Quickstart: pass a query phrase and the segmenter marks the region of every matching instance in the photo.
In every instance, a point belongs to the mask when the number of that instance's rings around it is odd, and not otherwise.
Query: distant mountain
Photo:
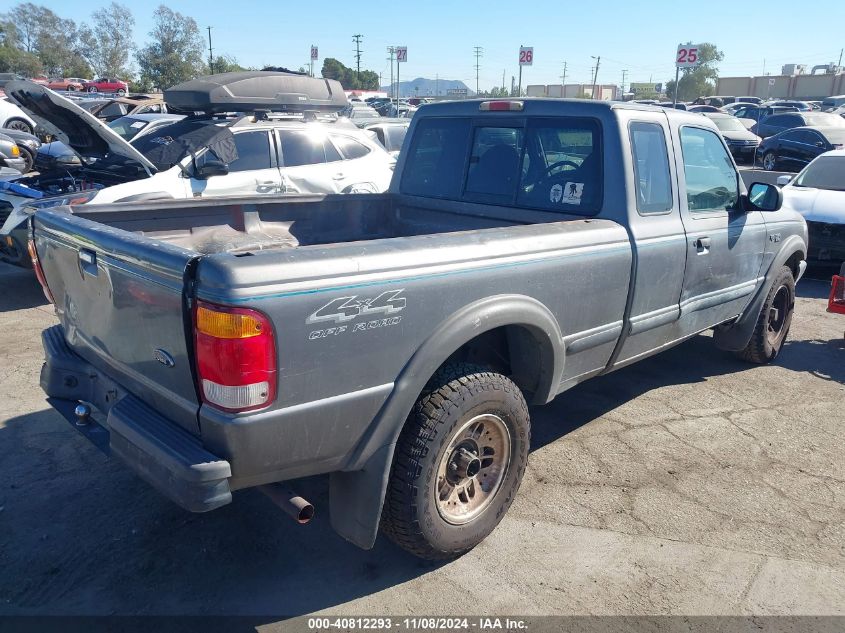
[[[456,80],[417,78],[410,81],[400,81],[399,85],[401,97],[411,97],[418,96],[422,97],[439,95],[443,96],[447,95],[447,91],[453,89],[466,89],[468,95],[473,95],[475,91],[469,90],[464,81]],[[383,86],[381,90],[390,93],[390,86]]]

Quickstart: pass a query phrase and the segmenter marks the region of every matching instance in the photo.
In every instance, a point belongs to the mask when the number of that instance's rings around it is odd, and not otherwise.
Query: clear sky
[[[482,90],[501,84],[504,70],[507,86],[517,71],[519,45],[534,46],[534,66],[524,68],[523,85],[558,83],[567,61],[567,83],[590,83],[591,56],[601,56],[599,83],[621,83],[623,68],[628,70],[627,81],[665,81],[674,77],[674,55],[678,42],[710,41],[726,54],[719,73],[723,76],[762,74],[765,70],[777,74],[784,63],[820,64],[838,60],[845,43],[845,4],[840,0],[742,2],[715,0],[698,2],[530,0],[519,2],[418,0],[390,2],[343,0],[300,2],[265,1],[168,0],[167,7],[194,18],[202,30],[211,25],[214,53],[233,55],[242,66],[280,65],[295,68],[308,63],[310,44],[318,44],[320,58],[314,67],[318,74],[324,57],[334,57],[354,67],[353,34],[362,33],[362,68],[384,73],[383,85],[389,83],[388,45],[407,45],[409,62],[402,65],[400,80],[422,77],[464,80],[472,90],[475,86],[473,46],[483,46],[479,83]],[[82,22],[107,0],[49,0],[41,2],[62,16]],[[126,2],[136,18],[135,39],[140,46],[147,37],[157,2]],[[11,0],[1,0],[0,5],[13,6]]]

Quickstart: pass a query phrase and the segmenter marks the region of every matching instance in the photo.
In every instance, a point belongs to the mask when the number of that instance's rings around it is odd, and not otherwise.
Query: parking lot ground
[[[46,405],[37,380],[42,359],[39,332],[56,321],[30,272],[0,266],[0,401],[4,404],[0,432],[0,614],[246,614],[269,626],[281,616],[319,612],[350,615],[444,614],[845,614],[845,318],[825,313],[826,282],[802,280],[790,339],[774,365],[753,368],[716,349],[703,334],[665,353],[573,389],[546,406],[533,409],[532,455],[519,496],[503,522],[484,543],[458,560],[442,564],[421,563],[380,537],[373,551],[361,551],[336,536],[329,527],[325,477],[299,482],[296,487],[316,504],[317,517],[308,527],[297,526],[254,490],[235,494],[234,503],[204,516],[185,513],[92,446]]]

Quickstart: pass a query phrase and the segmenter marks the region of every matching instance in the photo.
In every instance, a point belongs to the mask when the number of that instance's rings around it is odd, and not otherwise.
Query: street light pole
[[[599,69],[601,57],[599,56],[590,56],[597,61],[596,62],[594,74],[593,78],[592,99],[596,98],[595,94],[596,92],[597,81],[597,77]]]

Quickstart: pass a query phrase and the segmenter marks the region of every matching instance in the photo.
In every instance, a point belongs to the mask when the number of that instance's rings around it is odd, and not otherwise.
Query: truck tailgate
[[[186,272],[197,253],[58,211],[41,211],[33,218],[36,247],[46,280],[53,297],[66,340],[73,351],[143,401],[192,433],[198,433],[197,410],[199,406],[191,362],[187,306],[185,299]]]

